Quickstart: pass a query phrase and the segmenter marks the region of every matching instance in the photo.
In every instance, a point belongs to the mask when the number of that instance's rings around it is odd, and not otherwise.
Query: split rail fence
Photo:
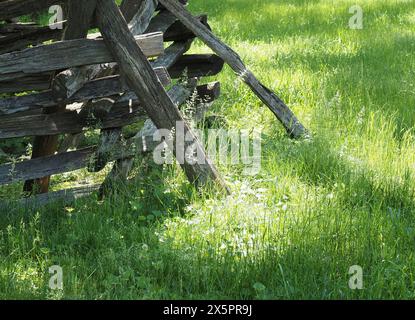
[[[277,95],[263,85],[246,67],[238,55],[212,32],[206,15],[192,16],[185,6],[188,0],[124,0],[119,7],[113,0],[0,0],[0,28],[0,93],[11,96],[0,99],[0,139],[34,137],[32,159],[0,165],[0,185],[23,181],[25,194],[37,194],[35,200],[41,203],[58,198],[73,199],[98,189],[103,196],[116,181],[128,179],[135,155],[152,151],[156,145],[152,138],[157,128],[173,129],[177,121],[184,121],[184,133],[191,137],[184,142],[184,149],[192,145],[205,156],[203,163],[190,164],[179,160],[189,180],[198,187],[212,182],[224,190],[228,189],[180,110],[189,100],[193,100],[195,121],[199,121],[212,102],[220,96],[220,82],[199,85],[199,81],[204,77],[219,74],[226,62],[275,115],[292,138],[300,138],[308,133],[291,111]],[[102,185],[76,188],[49,193],[50,176],[83,168],[91,172],[101,171],[110,161],[115,163]],[[16,22],[15,18],[48,9],[51,5],[63,5],[66,18],[63,29],[29,23]],[[99,129],[100,133],[99,144],[84,148],[76,147],[86,131]],[[196,37],[213,50],[213,54],[187,54]],[[124,136],[123,127],[145,120],[144,128],[132,136]],[[98,29],[97,33],[91,33],[91,29]],[[173,151],[178,159],[179,154]]]

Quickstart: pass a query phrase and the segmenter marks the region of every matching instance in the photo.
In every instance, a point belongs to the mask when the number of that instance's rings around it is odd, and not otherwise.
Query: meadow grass
[[[191,0],[190,9],[196,13],[207,12],[213,30],[239,52],[249,67],[265,84],[277,92],[312,133],[313,139],[294,141],[287,138],[281,126],[270,111],[239,81],[228,66],[218,78],[222,84],[222,96],[214,105],[212,113],[222,117],[221,127],[251,130],[262,128],[262,169],[256,176],[242,176],[240,167],[219,164],[220,170],[232,190],[232,195],[227,197],[206,191],[200,194],[189,185],[180,169],[174,166],[158,167],[146,158],[137,159],[132,184],[119,186],[113,197],[99,203],[93,195],[67,207],[57,203],[38,209],[7,205],[0,208],[0,298],[63,299],[325,299],[415,299],[415,201],[414,197],[415,143],[414,123],[415,117],[415,5],[411,0],[359,0],[364,13],[363,30],[352,30],[348,27],[349,9],[356,1],[304,0]],[[59,264],[64,270],[64,291],[53,291],[48,288],[48,267]],[[363,267],[363,290],[349,289],[349,268],[354,265]],[[65,186],[86,175],[81,171],[55,179],[54,188]],[[2,197],[11,197],[20,190],[21,184],[1,188]],[[201,42],[197,42],[193,52],[209,51]]]

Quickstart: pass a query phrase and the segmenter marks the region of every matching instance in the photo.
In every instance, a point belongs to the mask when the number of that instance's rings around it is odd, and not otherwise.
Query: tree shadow
[[[326,38],[330,36],[336,36],[347,30],[350,17],[349,8],[357,3],[353,1],[339,1],[335,3],[329,1],[315,0],[289,0],[277,1],[271,0],[249,1],[230,0],[218,2],[217,0],[204,0],[203,2],[195,1],[190,3],[189,8],[195,13],[207,12],[210,21],[218,26],[213,31],[225,39],[229,38],[256,42],[261,41],[281,40],[293,37],[313,37]],[[379,1],[373,3],[362,5],[364,16],[364,28],[369,29],[377,25],[379,16],[386,14],[390,23],[400,23],[400,16],[413,11],[413,4],[409,2],[392,3],[385,1]]]
[[[346,210],[362,209],[371,211],[380,209],[387,214],[391,210],[398,210],[409,218],[415,213],[415,191],[413,183],[414,175],[408,170],[402,173],[401,179],[380,178],[378,173],[363,166],[360,162],[355,163],[332,149],[330,140],[320,135],[309,141],[301,141],[293,143],[287,140],[287,145],[276,147],[274,138],[266,137],[263,141],[263,146],[268,149],[267,154],[272,153],[272,161],[287,163],[294,169],[295,176],[308,185],[325,189],[327,193],[333,190],[340,205]]]

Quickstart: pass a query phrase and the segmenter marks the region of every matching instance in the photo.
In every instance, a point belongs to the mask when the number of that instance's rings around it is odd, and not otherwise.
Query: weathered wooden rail
[[[204,163],[188,164],[175,146],[173,151],[189,180],[198,187],[212,182],[224,190],[228,190],[215,167],[204,151],[204,146],[200,143],[178,108],[191,98],[194,103],[196,122],[210,104],[220,95],[220,84],[198,85],[199,78],[218,74],[222,70],[224,62],[228,63],[280,120],[290,136],[297,138],[307,133],[305,129],[285,104],[272,92],[261,84],[245,66],[237,54],[212,34],[206,15],[192,16],[185,8],[186,0],[124,0],[119,7],[111,0],[2,0],[0,4],[0,20],[7,20],[48,8],[52,5],[65,3],[67,15],[63,30],[28,23],[8,22],[0,25],[0,94],[14,94],[0,100],[0,139],[34,136],[32,159],[0,165],[0,185],[25,181],[24,191],[31,195],[48,192],[50,176],[83,168],[93,172],[101,171],[108,162],[115,161],[113,168],[101,186],[74,189],[35,197],[42,203],[52,197],[68,197],[72,199],[98,189],[103,194],[109,190],[114,181],[127,178],[134,157],[138,154],[152,151],[156,145],[152,138],[157,129],[173,129],[178,121],[183,121],[185,134],[191,138],[184,141],[183,149],[193,145],[203,155]],[[85,131],[98,129],[101,133],[98,145],[68,151],[69,147],[75,147]],[[205,42],[216,54],[186,54],[196,36]],[[145,121],[145,127],[133,137],[124,137],[122,128],[138,121]],[[59,148],[58,141],[60,135],[67,135]],[[172,79],[181,79],[169,89]],[[100,33],[88,33],[96,26]]]

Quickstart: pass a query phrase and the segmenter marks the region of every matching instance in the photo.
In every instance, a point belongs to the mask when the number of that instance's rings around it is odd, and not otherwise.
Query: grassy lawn
[[[133,182],[127,186],[119,186],[119,192],[100,203],[92,196],[67,207],[57,204],[35,210],[10,205],[0,208],[0,298],[67,299],[212,299],[352,299],[415,298],[415,110],[415,0],[357,0],[363,9],[363,30],[349,29],[350,8],[356,1],[326,0],[191,0],[190,9],[196,13],[208,12],[211,28],[238,52],[253,72],[268,86],[277,92],[313,134],[313,139],[296,141],[288,139],[279,123],[272,114],[233,73],[228,66],[218,78],[222,84],[222,97],[214,104],[212,113],[223,117],[220,126],[229,129],[262,129],[262,160],[260,173],[253,176],[242,175],[242,167],[220,164],[219,168],[234,193],[228,197],[206,192],[202,196],[189,185],[180,169],[174,166],[158,167],[145,158],[137,160]],[[64,291],[50,291],[48,267],[59,264],[63,269]],[[355,264],[363,268],[363,290],[349,289],[349,268]],[[82,170],[56,179],[54,188],[65,187],[86,175]],[[13,197],[21,188],[21,184],[0,188],[1,198]],[[192,50],[198,52],[209,51],[198,41]]]

